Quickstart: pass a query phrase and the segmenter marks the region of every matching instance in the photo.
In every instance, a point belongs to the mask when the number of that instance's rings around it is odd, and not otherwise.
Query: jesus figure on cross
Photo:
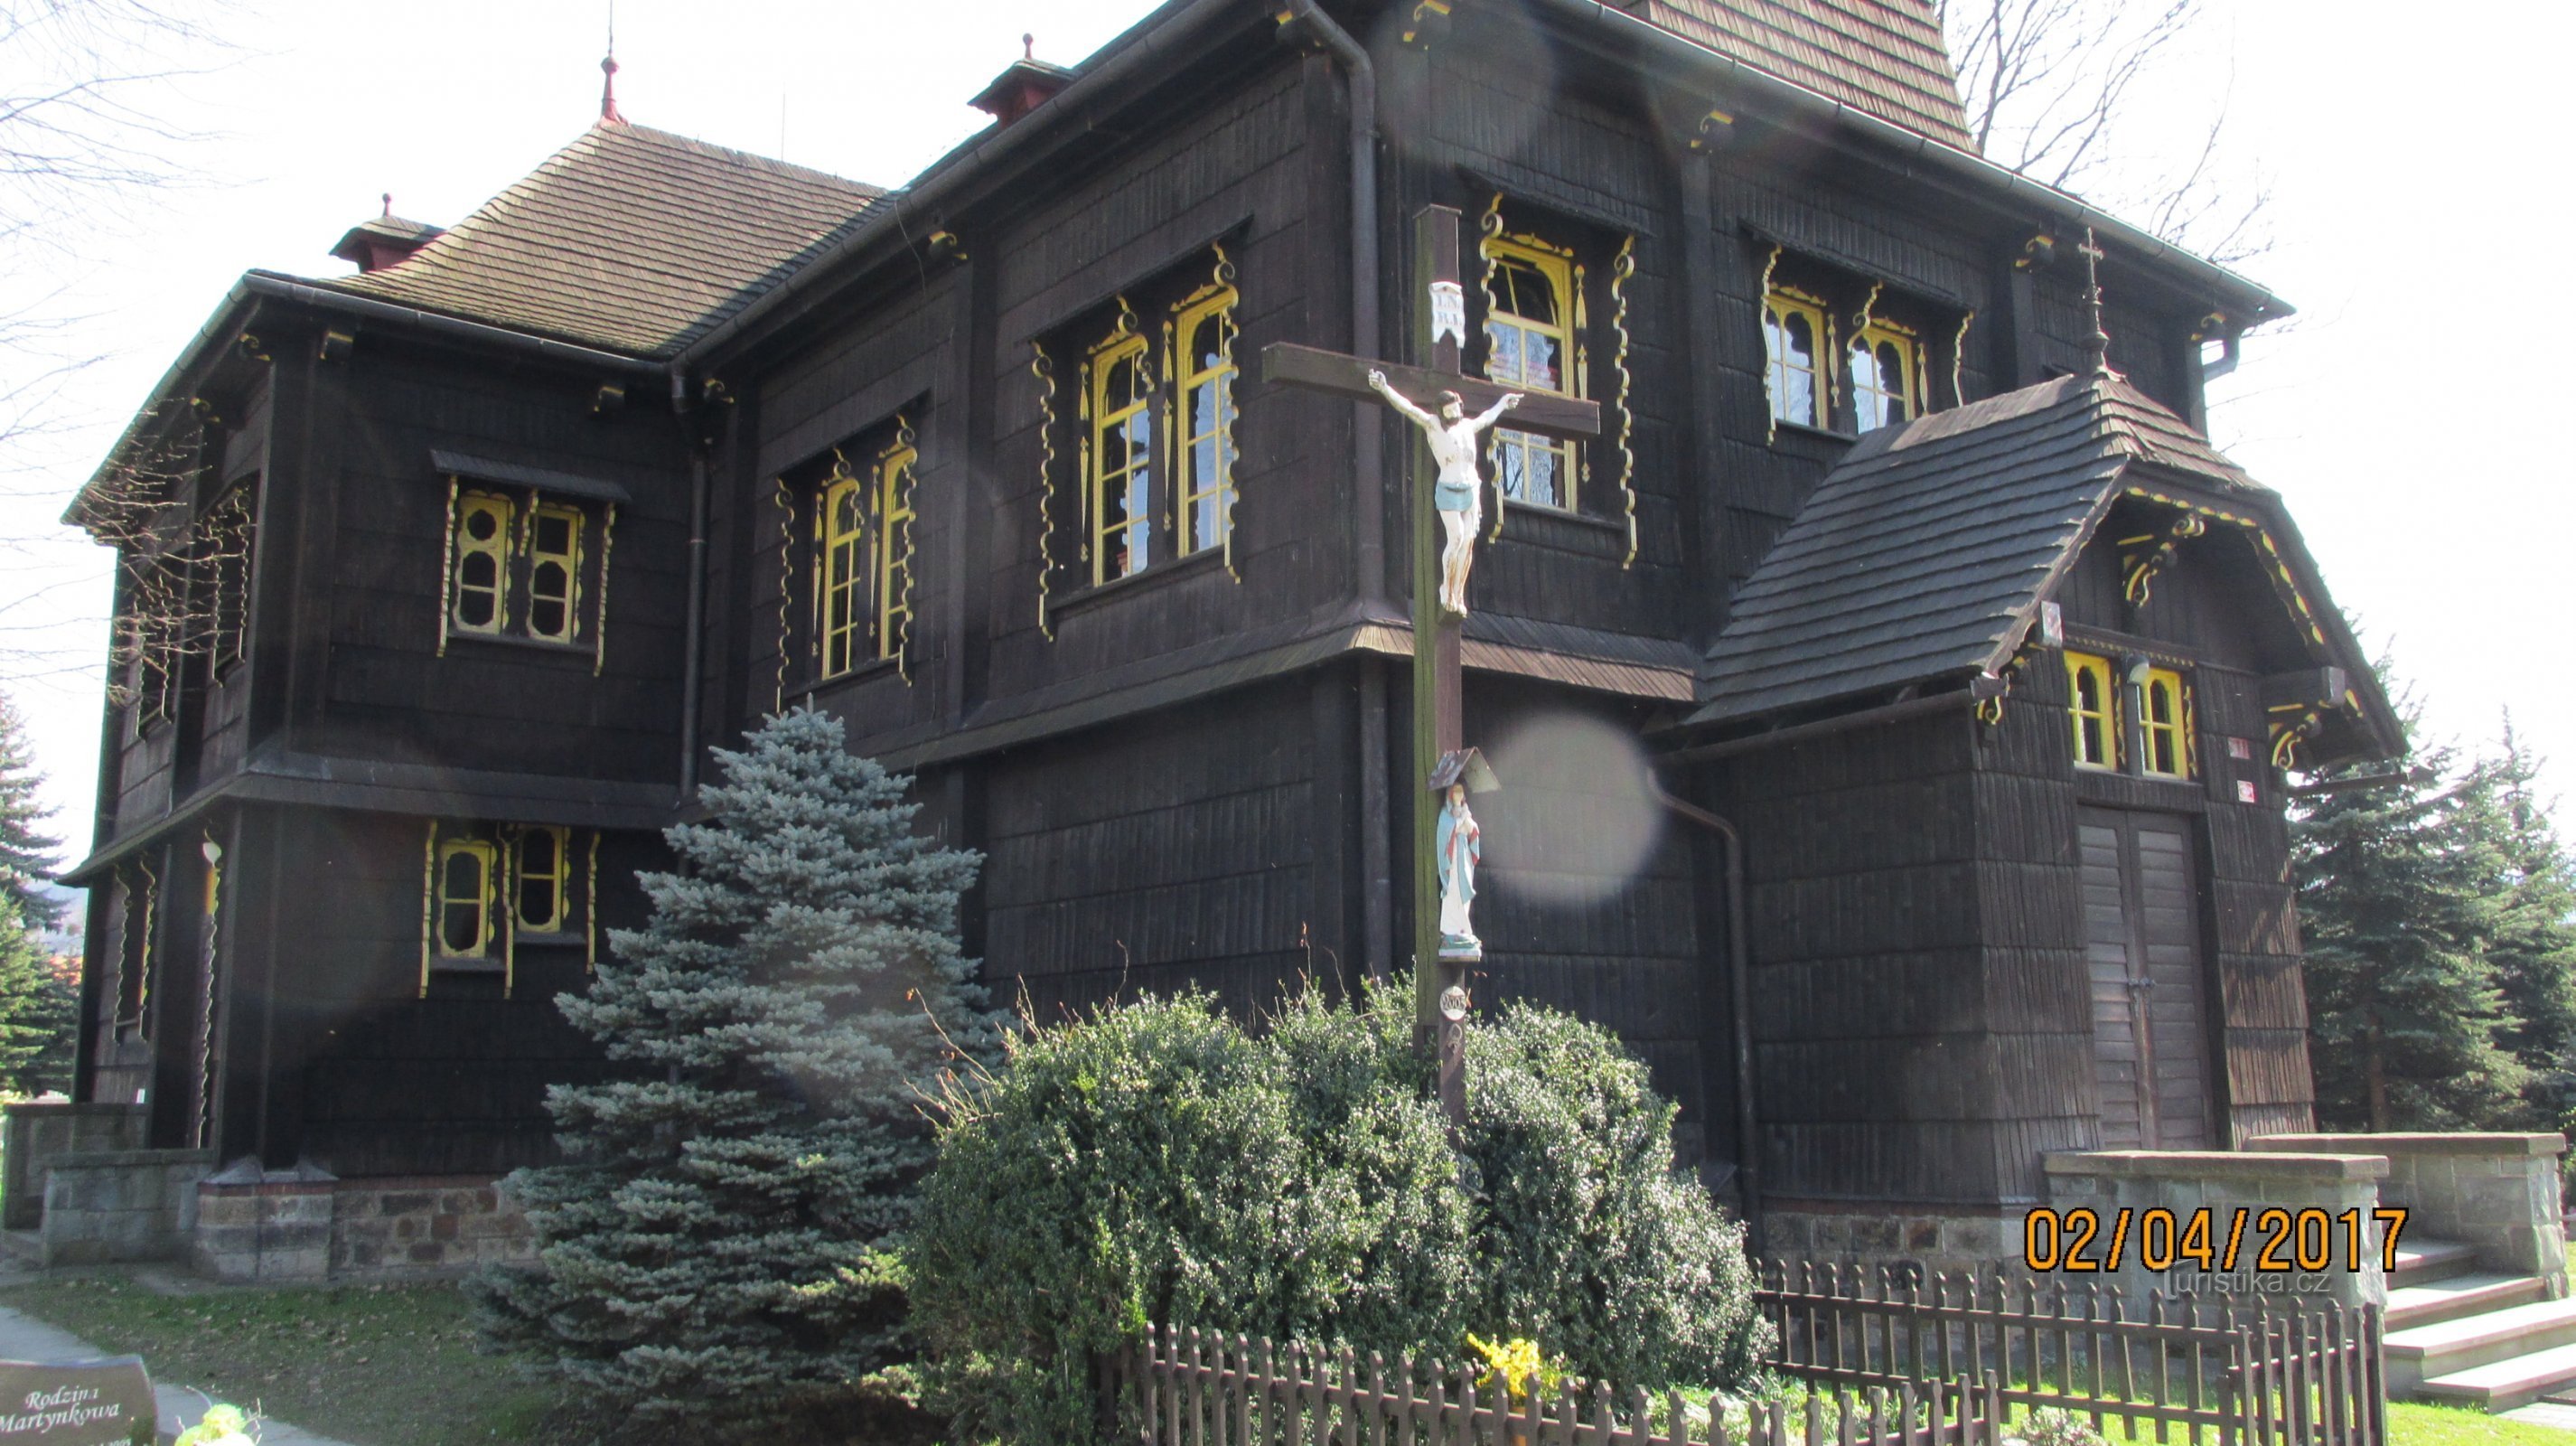
[[[1521,393],[1506,394],[1485,412],[1473,418],[1465,417],[1463,400],[1456,391],[1442,391],[1440,414],[1437,419],[1393,388],[1383,370],[1371,369],[1367,375],[1368,384],[1395,409],[1423,430],[1437,468],[1434,502],[1447,539],[1441,558],[1440,602],[1447,611],[1462,618],[1467,614],[1466,589],[1474,542],[1481,523],[1481,480],[1476,461],[1478,435],[1522,401]]]

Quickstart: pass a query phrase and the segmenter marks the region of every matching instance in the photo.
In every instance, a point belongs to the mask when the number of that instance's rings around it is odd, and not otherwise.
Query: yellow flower
[[[1562,1377],[1562,1367],[1547,1359],[1533,1339],[1515,1338],[1499,1346],[1480,1340],[1471,1333],[1466,1338],[1468,1345],[1484,1358],[1489,1370],[1486,1380],[1488,1384],[1501,1383],[1515,1403],[1526,1402],[1533,1385],[1542,1393],[1554,1393]]]

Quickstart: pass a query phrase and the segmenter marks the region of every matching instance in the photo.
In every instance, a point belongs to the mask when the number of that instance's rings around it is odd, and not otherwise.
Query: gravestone
[[[156,1438],[158,1415],[153,1390],[141,1358],[128,1356],[66,1363],[0,1362],[0,1446],[149,1446]]]

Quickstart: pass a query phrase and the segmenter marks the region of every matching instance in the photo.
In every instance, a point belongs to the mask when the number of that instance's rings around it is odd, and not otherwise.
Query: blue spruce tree
[[[654,913],[645,929],[615,932],[588,993],[559,997],[561,1009],[629,1070],[614,1083],[553,1087],[548,1100],[566,1162],[510,1177],[540,1236],[539,1267],[487,1275],[479,1292],[487,1334],[613,1411],[747,1431],[857,1408],[901,1385],[903,1298],[892,1242],[915,1210],[915,1182],[935,1151],[917,1106],[949,1070],[998,1056],[1001,1025],[955,940],[958,899],[981,865],[978,854],[933,846],[913,833],[907,780],[847,751],[838,720],[804,709],[771,720],[738,752],[717,752],[725,781],[703,791],[710,820],[666,831],[681,871],[641,876]]]

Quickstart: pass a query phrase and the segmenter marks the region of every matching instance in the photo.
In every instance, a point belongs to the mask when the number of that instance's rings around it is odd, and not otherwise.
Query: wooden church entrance
[[[2084,809],[2079,816],[2088,970],[2093,1007],[2095,1067],[2101,1093],[2101,1148],[2210,1149],[2205,985],[2188,821],[2169,816]]]

